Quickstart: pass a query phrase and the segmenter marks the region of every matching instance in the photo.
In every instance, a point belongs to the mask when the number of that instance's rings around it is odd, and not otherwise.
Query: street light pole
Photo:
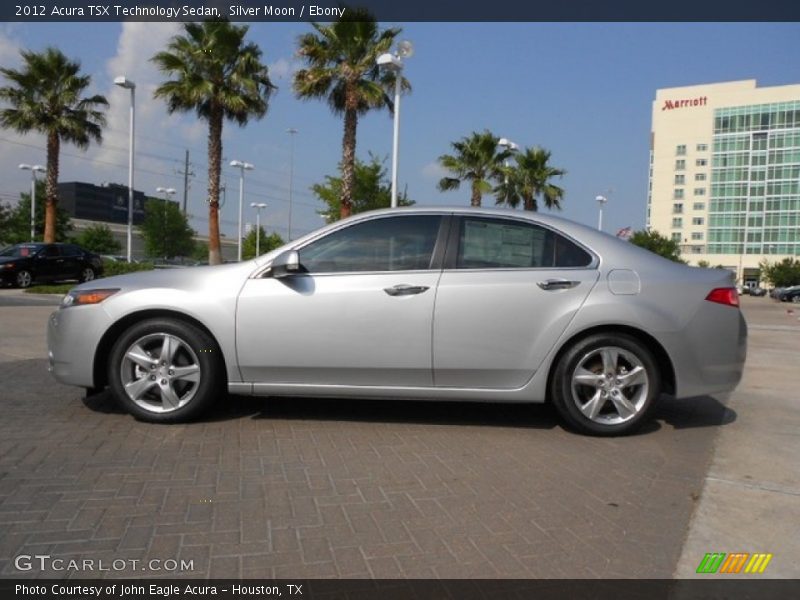
[[[30,234],[31,242],[35,242],[35,217],[36,195],[35,185],[36,183],[36,172],[45,172],[45,168],[40,165],[29,165],[24,163],[19,165],[19,168],[23,170],[31,170],[31,205],[30,228]]]
[[[295,135],[299,132],[294,128],[290,128],[286,130],[290,135],[291,142],[290,145],[290,166],[289,189],[289,202],[288,225],[288,241],[292,241],[292,216],[293,194],[293,172]]]
[[[133,216],[134,192],[134,163],[135,101],[135,90],[136,86],[134,82],[125,78],[123,75],[115,78],[114,83],[118,86],[130,90],[130,107],[129,130],[129,150],[128,211],[126,236],[127,240],[127,260],[129,264],[132,259],[132,238]]]
[[[609,201],[605,196],[599,195],[594,199],[598,202],[599,208],[598,230],[601,231],[603,230],[603,209],[604,205]]]
[[[403,64],[402,59],[413,56],[413,45],[408,41],[400,41],[395,54],[385,53],[377,57],[377,65],[387,68],[395,74],[394,96],[392,173],[391,192],[391,207],[396,209],[398,202],[397,196],[398,180],[399,142],[400,108],[400,98]]]
[[[238,244],[237,259],[240,263],[242,260],[242,238],[243,234],[242,225],[243,209],[244,187],[244,170],[254,170],[254,165],[243,161],[233,160],[229,163],[231,167],[238,168],[240,172],[239,208],[238,229]]]
[[[257,212],[256,235],[256,258],[260,255],[260,215],[261,210],[267,207],[267,203],[251,203],[250,206],[256,208]]]
[[[162,248],[165,261],[167,257],[167,207],[168,197],[175,194],[176,190],[172,188],[156,187],[156,192],[164,194],[163,205],[162,235]]]

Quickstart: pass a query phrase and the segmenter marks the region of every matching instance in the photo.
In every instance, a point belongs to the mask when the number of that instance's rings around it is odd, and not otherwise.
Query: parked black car
[[[84,250],[75,244],[65,243],[23,243],[7,247],[0,252],[0,281],[22,288],[28,287],[35,281],[50,281],[76,279],[83,282],[92,280],[101,275],[103,271],[102,259],[97,255]]]
[[[800,285],[796,285],[788,288],[783,288],[775,297],[782,302],[791,302],[800,303]]]

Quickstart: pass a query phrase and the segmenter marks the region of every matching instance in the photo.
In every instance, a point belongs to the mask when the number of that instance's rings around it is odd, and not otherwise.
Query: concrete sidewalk
[[[755,577],[800,578],[800,400],[800,306],[779,303],[767,298],[753,298],[744,296],[742,306],[749,328],[749,347],[745,375],[738,389],[726,400],[726,406],[737,414],[736,420],[719,430],[710,467],[706,476],[701,497],[690,523],[690,527],[675,574],[678,578],[711,577],[695,573],[706,552],[772,553],[773,557],[764,573]],[[713,575],[740,578],[747,575]]]

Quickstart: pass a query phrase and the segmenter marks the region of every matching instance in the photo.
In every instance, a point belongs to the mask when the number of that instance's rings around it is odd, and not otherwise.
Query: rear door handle
[[[576,286],[581,282],[562,279],[548,279],[544,281],[537,282],[537,284],[541,289],[546,290],[551,290],[568,289]]]
[[[384,288],[385,293],[391,296],[399,296],[414,295],[422,293],[428,290],[430,286],[414,286],[406,284],[399,284],[391,287]]]

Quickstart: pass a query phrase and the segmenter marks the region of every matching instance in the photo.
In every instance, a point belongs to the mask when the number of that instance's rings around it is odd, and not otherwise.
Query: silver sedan
[[[125,410],[146,421],[175,422],[196,418],[214,402],[224,402],[227,393],[266,396],[391,398],[536,403],[551,401],[569,426],[584,433],[613,436],[630,432],[647,420],[662,392],[682,398],[731,391],[740,380],[746,353],[746,327],[730,271],[686,267],[577,223],[541,214],[485,209],[410,209],[366,213],[340,221],[251,261],[220,266],[138,273],[93,281],[72,289],[48,322],[49,367],[58,381],[91,389],[108,387]]]

